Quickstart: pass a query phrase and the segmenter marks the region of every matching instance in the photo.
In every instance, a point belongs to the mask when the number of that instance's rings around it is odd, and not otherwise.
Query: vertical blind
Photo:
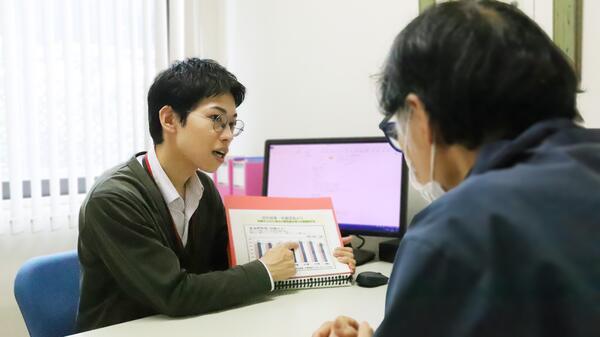
[[[15,234],[77,227],[79,206],[97,176],[107,169],[127,159],[137,151],[144,150],[148,145],[146,109],[146,92],[156,73],[167,66],[167,4],[165,0],[1,0],[0,8],[0,234]]]

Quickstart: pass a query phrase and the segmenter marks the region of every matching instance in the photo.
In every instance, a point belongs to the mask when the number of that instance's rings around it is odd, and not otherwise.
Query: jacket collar
[[[153,179],[143,166],[139,162],[137,159],[138,156],[146,154],[146,151],[135,154],[127,163],[128,168],[129,167],[133,174],[143,185],[148,197],[149,201],[153,204],[155,209],[159,211],[162,221],[162,228],[164,232],[170,239],[176,255],[181,258],[184,253],[184,247],[178,243],[178,239],[174,231],[169,224],[173,221],[172,220],[169,210],[157,185]]]
[[[536,123],[526,130],[516,138],[512,140],[502,140],[484,145],[480,150],[476,162],[468,176],[479,174],[496,169],[508,168],[530,156],[533,152],[533,150],[548,138],[561,130],[568,128],[578,128],[571,120],[561,118],[548,120]]]

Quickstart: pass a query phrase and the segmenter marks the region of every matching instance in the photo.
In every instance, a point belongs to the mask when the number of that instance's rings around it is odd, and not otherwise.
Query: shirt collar
[[[169,204],[181,198],[173,184],[160,164],[153,146],[151,146],[147,152],[149,164],[151,168],[153,177],[166,203]],[[200,200],[203,193],[204,188],[198,176],[194,174],[185,182],[186,192],[186,200],[192,198]]]

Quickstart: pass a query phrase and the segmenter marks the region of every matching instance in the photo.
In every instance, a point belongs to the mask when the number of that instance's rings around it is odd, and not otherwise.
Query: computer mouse
[[[365,271],[358,274],[356,278],[356,282],[358,286],[365,287],[375,287],[387,284],[389,278],[386,276],[378,272]]]

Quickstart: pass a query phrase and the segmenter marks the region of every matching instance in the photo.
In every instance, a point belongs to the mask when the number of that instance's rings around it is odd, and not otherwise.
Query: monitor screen
[[[279,197],[331,197],[340,229],[345,234],[356,234],[401,237],[405,230],[406,188],[406,170],[402,153],[396,151],[390,146],[385,138],[328,138],[326,139],[307,139],[267,140],[265,147],[265,155],[263,195]]]

